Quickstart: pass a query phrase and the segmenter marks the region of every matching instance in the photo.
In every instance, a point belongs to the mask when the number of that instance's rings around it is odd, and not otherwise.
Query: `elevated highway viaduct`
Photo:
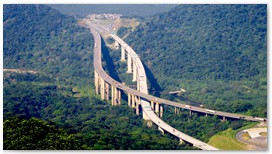
[[[241,119],[256,121],[262,121],[262,120],[247,116],[229,113],[211,110],[193,106],[189,106],[185,104],[181,104],[156,97],[149,95],[148,94],[145,71],[141,62],[139,58],[135,52],[124,42],[117,36],[112,34],[111,35],[115,40],[117,45],[121,45],[121,61],[127,61],[128,64],[128,69],[127,73],[133,73],[133,81],[137,81],[137,90],[127,87],[111,78],[104,70],[102,66],[101,59],[101,38],[98,32],[93,28],[89,27],[94,37],[95,42],[94,53],[95,84],[96,89],[96,93],[101,95],[101,98],[108,100],[111,98],[112,105],[121,105],[121,91],[126,92],[128,96],[128,105],[136,109],[136,114],[139,115],[139,109],[141,106],[142,110],[143,119],[147,120],[149,125],[152,125],[152,122],[155,123],[162,132],[166,131],[180,139],[180,141],[185,141],[203,150],[218,150],[218,149],[194,138],[187,135],[172,127],[160,119],[159,117],[161,117],[163,112],[162,104],[164,104],[178,108],[189,109],[187,110],[209,114],[213,114],[220,115],[223,117],[227,117]],[[94,27],[101,32],[101,28]],[[125,58],[125,54],[127,54],[127,60]]]
[[[116,41],[115,44],[121,46],[121,61],[125,61],[125,54],[127,54],[128,71],[126,72],[131,73],[131,64],[135,62],[137,67],[134,67],[139,70],[140,69],[141,72],[133,71],[133,82],[139,76],[137,80],[139,79],[141,81],[137,81],[137,90],[141,92],[143,92],[141,96],[141,98],[146,98],[144,99],[149,100],[151,105],[152,109],[155,109],[155,112],[159,112],[159,110],[156,110],[156,105],[159,104],[158,106],[162,104],[175,107],[177,109],[175,110],[184,109],[188,110],[191,112],[197,112],[202,113],[208,115],[215,115],[220,116],[224,121],[226,118],[239,119],[260,122],[267,121],[267,119],[265,118],[249,116],[238,114],[213,110],[205,108],[194,106],[189,105],[175,102],[164,99],[150,95],[148,95],[147,84],[140,84],[142,83],[146,83],[146,77],[144,78],[142,77],[145,76],[144,68],[140,60],[134,50],[121,39],[117,36],[113,34],[109,35]],[[108,33],[109,33],[104,27],[97,25],[95,25],[95,29],[96,29],[101,32]],[[131,60],[130,57],[137,57],[134,59],[138,60],[136,62]],[[139,90],[139,85],[141,85]],[[134,63],[133,66],[135,66]]]

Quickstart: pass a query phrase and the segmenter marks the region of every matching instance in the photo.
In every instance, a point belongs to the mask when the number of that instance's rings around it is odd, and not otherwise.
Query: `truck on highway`
[[[190,109],[193,108],[189,105],[186,105],[184,106]]]
[[[206,109],[207,112],[216,113],[214,110],[212,110]]]
[[[265,123],[266,120],[262,118],[254,117],[253,118],[257,120],[264,121]]]

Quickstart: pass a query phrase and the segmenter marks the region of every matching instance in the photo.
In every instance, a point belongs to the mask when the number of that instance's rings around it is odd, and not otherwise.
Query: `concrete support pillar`
[[[147,124],[148,127],[151,128],[153,123],[151,120],[146,120]]]
[[[121,46],[121,61],[124,62],[125,60],[125,50],[123,46]]]
[[[137,90],[140,91],[140,82],[137,82]]]
[[[132,79],[133,82],[137,81],[137,70],[136,65],[137,64],[133,63],[133,81]],[[137,83],[137,85],[138,85],[138,84]]]
[[[128,93],[128,105],[130,108],[131,104],[131,94]]]
[[[119,49],[119,45],[117,41],[115,41],[115,48],[118,49]]]
[[[95,86],[96,94],[99,94],[99,81],[98,83],[99,79],[98,80],[99,77],[96,71],[94,71],[95,79],[94,78],[95,82]]]
[[[179,144],[183,144],[185,142],[181,139],[179,139]]]
[[[161,131],[164,136],[164,130],[160,127],[158,127],[158,130]]]
[[[105,96],[106,94],[105,99],[108,100],[109,100],[109,84],[107,83],[105,83]]]
[[[226,121],[226,117],[224,115],[222,121]]]
[[[133,95],[131,95],[132,103],[132,108],[135,108],[135,96]]]
[[[155,111],[155,112],[158,116],[159,112],[159,103],[156,102]]]
[[[137,98],[136,109],[136,113],[139,117],[139,99]]]
[[[152,121],[147,115],[144,111],[142,112],[143,118],[144,120],[149,121],[151,122],[151,124],[147,124],[150,125],[151,128],[152,125]]]
[[[104,79],[100,78],[100,80],[101,84],[100,82],[101,88],[100,87],[101,98],[103,100],[105,100],[105,83]]]
[[[175,108],[175,114],[179,114],[180,112],[180,108],[176,107]]]
[[[115,99],[115,94],[116,86],[115,88],[112,84],[111,88],[112,98],[111,96],[112,101],[112,105],[115,105],[116,97]]]
[[[163,115],[163,106],[161,104],[160,109],[160,117],[164,116]]]
[[[121,90],[118,90],[118,105],[121,105]]]
[[[128,53],[127,58],[127,69],[128,67],[127,73],[132,73],[132,67],[131,69],[132,62],[132,58]]]
[[[154,103],[155,102],[151,101],[151,107],[154,111]]]
[[[190,118],[192,115],[192,111],[190,109],[189,114]]]
[[[205,116],[207,117],[208,115],[206,112]]]
[[[116,88],[115,87],[115,92],[114,96],[115,98],[114,105],[119,105],[120,103],[120,91]]]

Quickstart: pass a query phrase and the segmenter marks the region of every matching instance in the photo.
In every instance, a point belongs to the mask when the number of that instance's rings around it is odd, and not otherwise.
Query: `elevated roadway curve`
[[[214,110],[209,109],[195,106],[188,106],[190,105],[175,102],[164,99],[150,95],[149,95],[145,92],[143,92],[143,87],[141,90],[142,93],[137,95],[150,101],[152,101],[167,105],[184,109],[201,113],[220,116],[227,118],[238,119],[252,121],[260,122],[267,121],[267,119],[265,118],[249,116],[244,115],[220,111]],[[110,35],[125,48],[126,48],[127,51],[134,51],[123,41],[117,36],[113,34]],[[97,29],[99,32],[110,33],[105,28],[99,25],[94,25],[96,30]],[[143,85],[144,89],[148,87]],[[148,89],[144,90],[147,91],[147,90]]]
[[[102,66],[101,61],[101,40],[100,36],[96,31],[97,30],[101,32],[110,33],[106,31],[101,27],[95,26],[95,31],[94,28],[89,27],[94,36],[95,41],[94,66],[95,70],[99,75],[102,78],[108,83],[124,91],[134,95],[145,99],[141,99],[141,105],[144,113],[157,125],[164,130],[177,137],[192,144],[197,147],[204,150],[218,150],[218,149],[185,134],[175,129],[160,119],[154,112],[150,106],[150,103],[147,101],[152,101],[167,105],[185,109],[192,111],[209,114],[232,118],[236,119],[240,119],[254,121],[266,121],[266,118],[262,118],[247,116],[239,114],[235,114],[231,113],[212,110],[194,106],[188,106],[188,105],[175,102],[159,98],[154,96],[148,95],[145,72],[139,73],[143,68],[142,64],[139,58],[137,59],[137,54],[124,42],[117,36],[113,34],[110,35],[123,47],[136,59],[133,60],[139,60],[137,63],[137,68],[138,74],[144,74],[145,78],[141,80],[140,76],[137,79],[140,87],[138,91],[125,86],[122,84],[116,81],[106,74]]]
[[[144,113],[157,125],[164,130],[175,136],[180,139],[192,144],[196,147],[197,147],[203,150],[220,150],[216,148],[192,137],[177,130],[166,123],[159,118],[153,111],[150,106],[149,102],[148,102],[144,100],[140,102]],[[149,97],[150,95],[141,92],[130,88],[125,86],[122,84],[116,81],[107,74],[104,70],[102,66],[101,59],[101,38],[99,34],[94,29],[90,27],[92,33],[94,37],[95,44],[94,51],[94,68],[98,75],[102,78],[107,82],[122,90],[140,97],[145,96],[142,98],[149,98]],[[154,98],[152,97],[150,97],[150,98]]]

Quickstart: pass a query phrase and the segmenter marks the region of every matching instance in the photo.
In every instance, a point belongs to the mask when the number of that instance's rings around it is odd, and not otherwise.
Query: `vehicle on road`
[[[216,113],[216,111],[212,110],[206,109],[207,112]]]

